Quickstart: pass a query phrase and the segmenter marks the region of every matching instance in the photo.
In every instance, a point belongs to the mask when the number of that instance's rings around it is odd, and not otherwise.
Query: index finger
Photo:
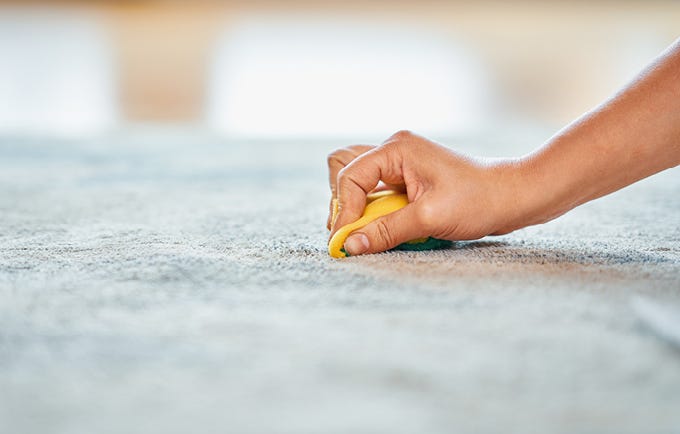
[[[326,228],[331,229],[332,223],[332,217],[334,213],[334,205],[336,202],[337,192],[336,185],[339,172],[354,160],[358,156],[375,148],[373,145],[353,145],[333,151],[329,156],[328,154],[327,160],[329,180],[329,184],[331,191],[331,198],[329,204],[329,211]]]
[[[398,184],[403,182],[403,176],[401,172],[401,159],[398,152],[392,151],[390,147],[383,145],[358,157],[339,172],[336,184],[338,209],[337,217],[331,230],[331,238],[337,230],[345,225],[353,222],[360,218],[366,205],[366,197],[378,184],[381,180],[391,184]]]
[[[339,149],[328,155],[327,160],[329,179],[329,185],[334,199],[336,196],[336,184],[338,175],[341,170],[348,165],[359,156],[375,148],[375,146],[369,145],[352,145],[345,148]]]

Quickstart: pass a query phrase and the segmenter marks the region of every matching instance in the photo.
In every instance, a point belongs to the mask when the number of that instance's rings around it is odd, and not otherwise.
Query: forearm
[[[501,232],[550,220],[581,204],[617,190],[660,171],[680,164],[680,39],[665,52],[631,84],[604,104],[585,115],[558,133],[541,148],[513,164],[513,174],[509,182],[518,193],[505,228]]]

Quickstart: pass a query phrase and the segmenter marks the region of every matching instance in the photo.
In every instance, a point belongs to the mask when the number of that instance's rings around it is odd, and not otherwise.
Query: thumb
[[[345,251],[353,256],[364,254],[381,252],[393,248],[402,243],[426,236],[424,228],[418,223],[417,212],[417,206],[412,203],[405,207],[375,220],[362,228],[355,231],[345,240],[344,247]]]

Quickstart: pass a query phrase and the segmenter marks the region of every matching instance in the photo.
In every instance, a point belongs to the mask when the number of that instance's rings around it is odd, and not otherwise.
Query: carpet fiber
[[[0,140],[0,433],[442,433],[446,432],[667,433],[680,431],[680,350],[644,326],[630,303],[639,297],[672,306],[680,305],[680,174],[674,169],[578,209],[549,224],[432,252],[395,252],[333,261],[326,253],[327,186],[324,164],[329,145],[301,144],[282,146],[261,143],[233,144],[205,135],[143,133],[87,141]],[[495,151],[462,144],[464,149],[479,153]]]

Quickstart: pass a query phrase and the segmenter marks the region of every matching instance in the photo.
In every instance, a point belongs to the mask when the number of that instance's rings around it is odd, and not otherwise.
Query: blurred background
[[[147,125],[197,128],[231,138],[276,141],[330,139],[361,141],[380,140],[398,129],[408,128],[436,138],[535,127],[558,128],[608,96],[679,36],[680,2],[674,1],[428,1],[112,1],[21,1],[0,1],[0,136],[88,137]]]

